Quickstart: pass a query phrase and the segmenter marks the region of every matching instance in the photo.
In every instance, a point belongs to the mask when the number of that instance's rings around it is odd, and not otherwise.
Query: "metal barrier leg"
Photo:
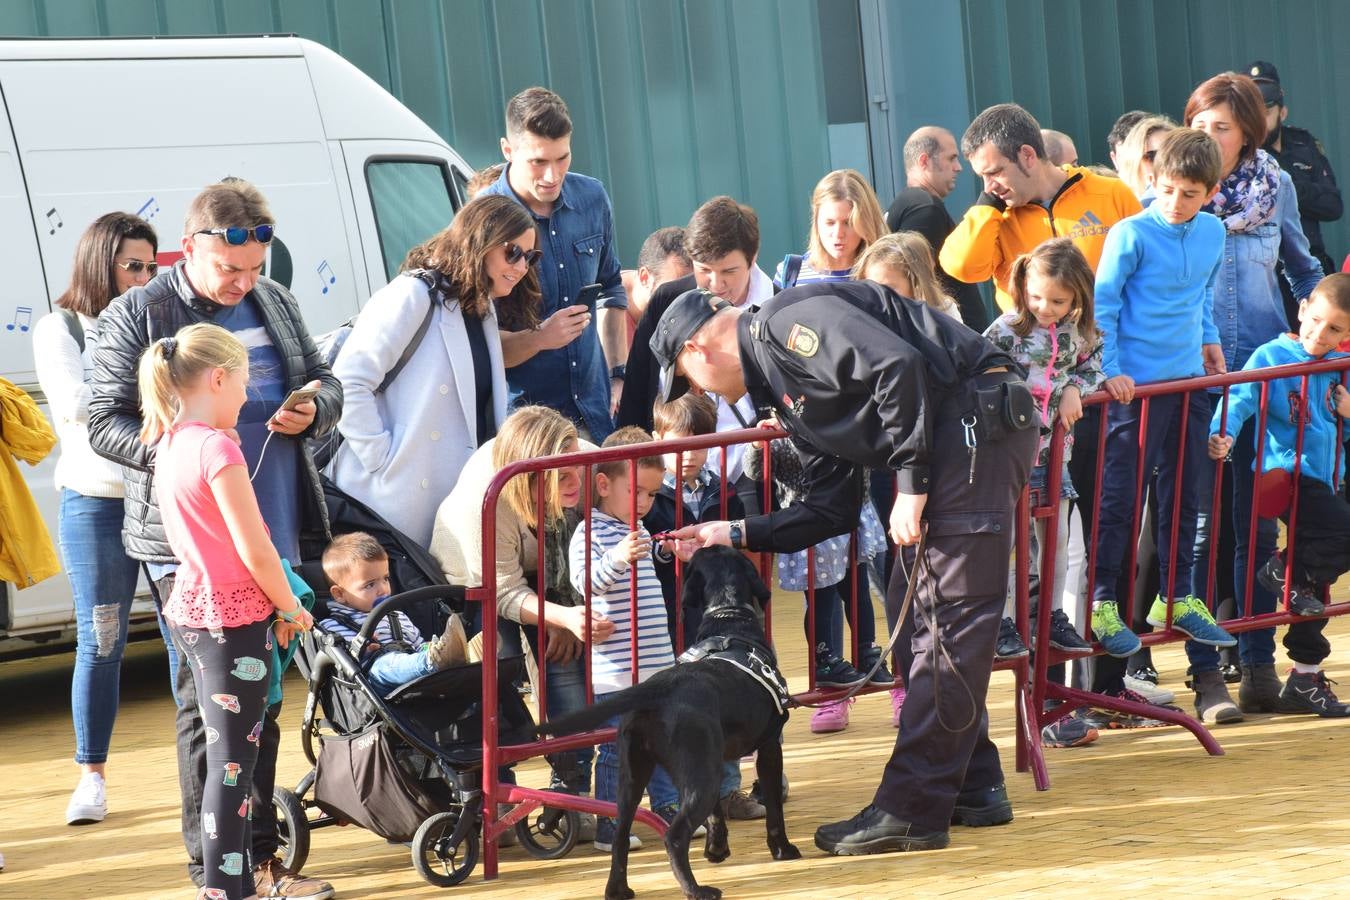
[[[1046,686],[1046,697],[1066,701],[1067,710],[1063,705],[1046,714],[1051,722],[1072,710],[1084,706],[1111,710],[1181,726],[1190,731],[1211,756],[1222,756],[1225,752],[1209,731],[1200,722],[1182,712],[1151,704],[1137,703],[1120,698],[1075,689],[1049,682]]]

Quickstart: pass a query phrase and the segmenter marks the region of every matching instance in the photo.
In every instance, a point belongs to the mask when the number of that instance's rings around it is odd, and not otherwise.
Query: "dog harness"
[[[773,654],[761,645],[735,637],[725,636],[713,636],[702,640],[687,649],[678,659],[677,663],[687,663],[707,659],[718,660],[731,665],[746,673],[769,694],[779,715],[786,718],[789,696],[787,684],[777,668]]]

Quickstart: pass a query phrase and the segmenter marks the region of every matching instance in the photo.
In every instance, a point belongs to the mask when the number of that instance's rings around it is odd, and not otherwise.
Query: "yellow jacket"
[[[11,581],[20,591],[60,572],[57,554],[35,502],[17,465],[17,459],[34,466],[49,454],[56,442],[56,435],[30,395],[7,380],[0,378],[0,580]]]
[[[945,241],[939,254],[941,268],[958,281],[974,283],[995,279],[997,305],[1006,312],[1012,308],[1012,299],[1007,292],[1009,271],[1017,257],[1053,237],[1069,237],[1084,254],[1093,270],[1097,268],[1108,229],[1118,221],[1141,210],[1140,203],[1127,186],[1117,178],[1097,174],[1086,168],[1064,166],[1068,178],[1047,208],[1036,204],[1026,204],[1001,211],[990,205],[972,205]]]

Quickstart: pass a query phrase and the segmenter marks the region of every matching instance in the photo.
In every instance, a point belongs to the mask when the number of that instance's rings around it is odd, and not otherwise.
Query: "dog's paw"
[[[605,900],[631,900],[635,897],[635,893],[626,883],[618,886],[607,886],[605,894]]]
[[[722,891],[717,888],[709,886],[698,886],[692,894],[686,895],[694,900],[719,900],[722,896]]]
[[[772,858],[778,861],[795,860],[801,858],[802,854],[796,846],[790,843],[786,843],[785,845],[779,848],[771,850]]]
[[[729,845],[719,847],[705,847],[704,856],[708,861],[715,863],[720,863],[727,859],[730,855]]]

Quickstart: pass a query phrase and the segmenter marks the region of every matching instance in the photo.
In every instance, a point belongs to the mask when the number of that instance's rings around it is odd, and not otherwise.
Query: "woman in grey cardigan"
[[[430,542],[436,509],[453,488],[463,466],[475,449],[493,437],[506,417],[508,395],[497,323],[496,302],[515,309],[531,309],[539,300],[535,225],[525,208],[502,196],[485,196],[468,203],[447,228],[409,253],[401,274],[370,298],[332,367],[344,387],[344,406],[339,428],[344,439],[328,470],[337,487],[372,508],[398,529],[425,547]],[[390,371],[413,343],[416,347],[396,379],[380,390]]]

